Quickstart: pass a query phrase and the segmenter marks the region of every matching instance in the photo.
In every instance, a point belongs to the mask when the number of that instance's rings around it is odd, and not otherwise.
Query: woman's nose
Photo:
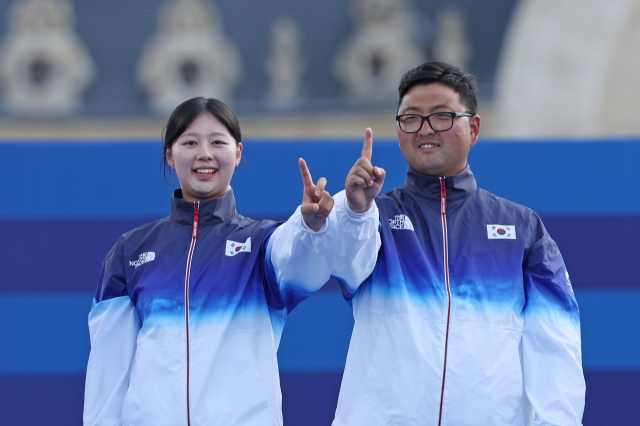
[[[201,159],[206,159],[208,160],[213,158],[213,151],[210,145],[208,144],[202,144],[199,149],[198,156]]]

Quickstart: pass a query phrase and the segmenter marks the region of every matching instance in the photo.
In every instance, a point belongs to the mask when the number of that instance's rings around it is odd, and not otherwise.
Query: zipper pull
[[[198,232],[199,211],[199,201],[194,202],[194,218],[192,232],[192,238],[197,238]]]
[[[446,214],[446,194],[445,177],[440,177],[441,187],[441,214]]]

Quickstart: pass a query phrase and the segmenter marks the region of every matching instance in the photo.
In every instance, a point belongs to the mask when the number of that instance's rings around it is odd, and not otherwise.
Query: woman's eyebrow
[[[186,132],[181,135],[180,138],[185,137],[196,137],[201,136],[201,134],[196,132]],[[224,133],[220,132],[213,132],[205,136],[210,137],[215,137],[222,136],[226,137],[228,136]]]

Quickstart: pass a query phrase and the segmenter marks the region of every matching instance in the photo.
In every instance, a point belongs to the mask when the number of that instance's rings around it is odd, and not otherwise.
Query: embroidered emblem
[[[393,219],[389,219],[390,225],[391,230],[402,230],[400,229],[415,231],[411,221],[406,215],[396,215]]]
[[[487,224],[487,233],[488,239],[516,239],[516,230],[514,225],[509,225]]]
[[[129,262],[129,266],[133,266],[137,268],[139,266],[143,264],[154,260],[155,258],[155,253],[153,252],[145,252],[140,254],[137,260]]]
[[[225,256],[234,256],[240,253],[245,252],[251,252],[251,239],[250,237],[243,243],[228,240],[226,242]]]

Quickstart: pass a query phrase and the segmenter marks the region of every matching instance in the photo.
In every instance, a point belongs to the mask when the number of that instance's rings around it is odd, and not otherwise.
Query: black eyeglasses
[[[426,120],[432,129],[437,132],[447,131],[453,127],[453,120],[457,117],[473,117],[473,114],[458,112],[438,112],[425,116],[414,114],[406,114],[395,116],[401,130],[406,133],[416,133],[421,129],[425,120]]]

